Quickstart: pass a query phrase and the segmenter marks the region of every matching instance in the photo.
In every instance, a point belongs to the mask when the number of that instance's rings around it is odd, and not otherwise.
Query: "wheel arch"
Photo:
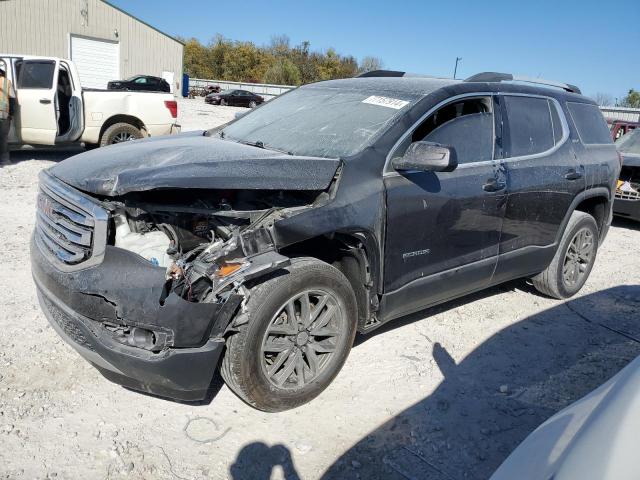
[[[349,281],[356,297],[358,309],[358,329],[363,329],[366,324],[374,315],[378,307],[378,294],[381,276],[379,255],[374,240],[364,232],[336,232],[310,238],[289,245],[279,250],[282,255],[293,257],[305,256],[315,258],[330,264],[339,269]]]
[[[148,136],[148,132],[146,127],[144,123],[138,118],[131,115],[121,114],[110,116],[105,122],[104,122],[100,130],[100,134],[98,140],[99,143],[101,141],[104,133],[108,128],[117,123],[126,123],[132,125],[141,130],[144,135]]]
[[[606,234],[611,220],[613,200],[610,190],[604,187],[598,187],[581,192],[575,197],[563,220],[561,227],[558,231],[556,242],[558,244],[565,230],[570,218],[574,211],[580,211],[592,215],[597,222],[599,233],[599,240],[601,243]]]

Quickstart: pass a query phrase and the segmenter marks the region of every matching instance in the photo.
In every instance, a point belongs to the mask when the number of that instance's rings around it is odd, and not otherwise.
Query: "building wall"
[[[640,122],[640,109],[635,108],[617,107],[600,107],[601,110],[605,118],[612,120],[619,120],[631,122]]]
[[[120,45],[120,72],[122,79],[138,73],[160,76],[163,70],[175,72],[175,82],[181,82],[183,66],[183,45],[140,21],[122,12],[101,0],[2,0],[0,4],[0,53],[7,53],[61,57],[70,58],[70,33],[105,40],[118,41]],[[88,13],[83,16],[83,9]]]

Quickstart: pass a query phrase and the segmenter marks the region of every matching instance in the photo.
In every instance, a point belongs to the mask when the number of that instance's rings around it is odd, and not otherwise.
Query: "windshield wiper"
[[[258,148],[271,150],[289,155],[293,155],[293,153],[289,151],[284,150],[275,148],[264,144],[263,142],[259,140],[254,142],[238,140],[238,143],[245,144],[243,145],[253,146]]]

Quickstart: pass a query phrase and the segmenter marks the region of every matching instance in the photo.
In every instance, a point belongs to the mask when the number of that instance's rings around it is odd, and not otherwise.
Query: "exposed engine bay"
[[[113,212],[109,244],[138,254],[154,265],[167,269],[164,299],[172,292],[190,302],[219,302],[234,288],[238,288],[242,282],[287,264],[289,259],[276,253],[271,233],[274,222],[307,208],[326,197],[327,193],[311,191],[233,190],[222,191],[178,190],[162,190],[128,195],[107,201]]]

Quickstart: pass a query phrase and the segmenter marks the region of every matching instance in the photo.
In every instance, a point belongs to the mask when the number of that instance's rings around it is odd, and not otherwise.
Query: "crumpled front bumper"
[[[134,253],[108,246],[103,261],[94,267],[67,273],[57,270],[42,253],[32,238],[31,247],[32,271],[42,308],[54,329],[76,350],[108,379],[130,388],[165,397],[188,401],[201,400],[205,397],[224,348],[224,340],[221,336],[238,307],[240,299],[232,296],[224,303],[190,303],[172,293],[160,302],[164,284],[164,269],[155,267]],[[111,332],[103,327],[103,321],[141,327],[164,333],[171,345],[157,353],[124,344],[115,340]]]

